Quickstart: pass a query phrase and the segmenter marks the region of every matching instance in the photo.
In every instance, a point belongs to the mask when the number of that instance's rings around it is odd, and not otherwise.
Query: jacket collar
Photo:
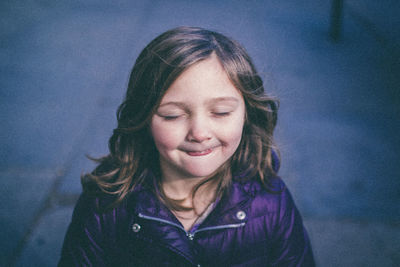
[[[230,187],[228,192],[219,200],[214,209],[195,231],[191,232],[185,231],[182,225],[172,213],[155,195],[151,190],[142,186],[136,188],[129,197],[127,205],[128,210],[134,213],[131,224],[132,227],[136,221],[147,221],[146,226],[146,231],[138,233],[137,237],[156,242],[166,247],[185,258],[194,265],[196,256],[194,255],[193,244],[191,240],[197,232],[203,232],[217,230],[215,229],[241,227],[247,222],[250,209],[250,203],[253,198],[251,192],[252,184],[245,184],[238,182],[233,182]]]
[[[246,222],[250,204],[252,198],[255,185],[254,182],[242,182],[234,181],[227,191],[217,203],[214,209],[199,227],[199,230],[206,227],[229,225]],[[136,215],[140,214],[153,217],[173,223],[182,226],[179,221],[172,213],[155,195],[151,190],[143,186],[138,186],[131,195],[128,204],[129,209],[134,211]]]

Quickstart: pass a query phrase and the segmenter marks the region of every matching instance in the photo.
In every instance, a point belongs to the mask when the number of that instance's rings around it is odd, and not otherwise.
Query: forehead
[[[231,82],[221,64],[215,55],[212,55],[211,57],[195,64],[183,72],[172,84],[168,89],[163,98],[161,104],[172,101],[187,102],[195,102],[204,101],[215,98],[232,97],[242,100],[243,98],[240,92]]]

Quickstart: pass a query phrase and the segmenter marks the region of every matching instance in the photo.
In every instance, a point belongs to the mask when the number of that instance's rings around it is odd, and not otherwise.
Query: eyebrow
[[[235,97],[216,97],[218,98],[213,98],[209,100],[206,101],[207,104],[213,104],[219,102],[228,101],[235,102],[239,102],[239,100]],[[182,102],[177,102],[171,101],[159,105],[159,107],[161,107],[169,105],[174,105],[183,108],[187,107],[187,105],[186,104]]]
[[[220,97],[211,99],[210,100],[206,102],[213,104],[213,103],[226,101],[239,102],[239,100],[235,97]]]

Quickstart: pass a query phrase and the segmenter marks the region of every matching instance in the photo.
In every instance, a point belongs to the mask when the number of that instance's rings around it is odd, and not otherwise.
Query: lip
[[[214,149],[210,148],[202,151],[185,151],[188,155],[193,156],[204,156],[210,154],[213,150]]]

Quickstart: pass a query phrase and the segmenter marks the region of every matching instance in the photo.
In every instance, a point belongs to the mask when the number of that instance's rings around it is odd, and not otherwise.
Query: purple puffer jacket
[[[276,177],[273,181],[273,187],[278,193],[267,192],[255,179],[244,182],[233,182],[230,193],[223,197],[197,230],[187,233],[174,215],[157,199],[152,192],[143,188],[135,190],[117,208],[105,213],[98,212],[98,208],[109,204],[111,200],[108,196],[96,197],[83,193],[74,211],[72,220],[65,238],[59,266],[253,266],[315,266],[311,247],[299,213],[288,190],[280,179]]]

